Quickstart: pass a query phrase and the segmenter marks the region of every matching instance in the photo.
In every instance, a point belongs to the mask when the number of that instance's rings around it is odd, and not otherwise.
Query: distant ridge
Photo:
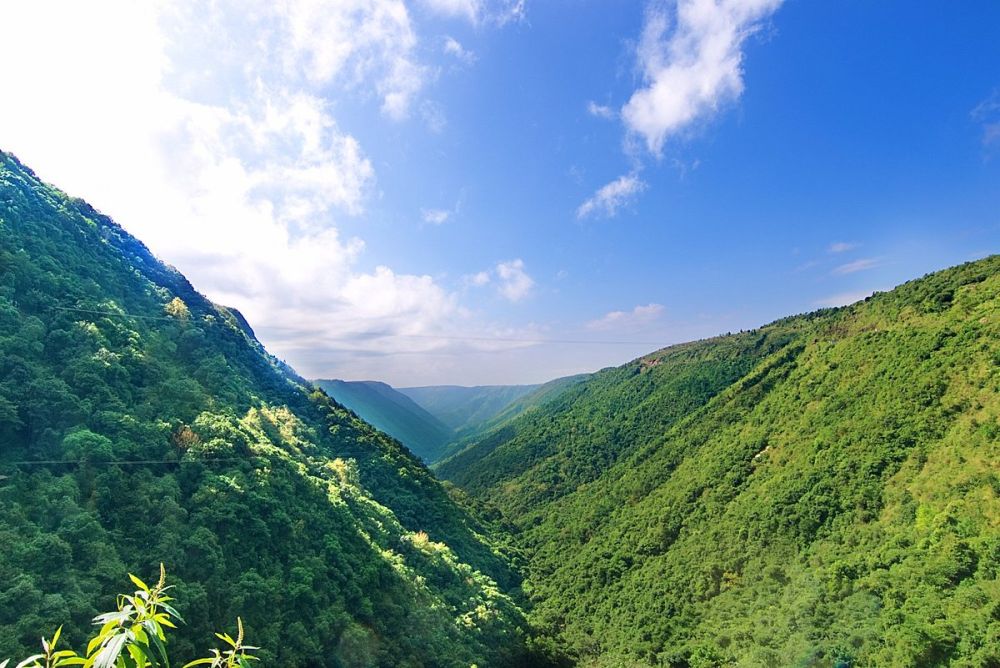
[[[515,401],[537,389],[540,385],[516,385],[472,386],[443,385],[433,386],[398,388],[398,391],[408,396],[458,434],[474,431],[497,415]]]
[[[377,381],[347,381],[334,379],[328,380],[321,379],[314,382],[337,401],[377,428],[403,443],[414,454],[426,462],[433,462],[439,458],[443,448],[453,437],[453,431],[438,419],[407,396],[385,383]]]
[[[436,465],[447,466],[448,459],[460,453],[466,448],[485,439],[487,435],[501,430],[506,425],[525,413],[539,409],[565,392],[570,388],[590,378],[592,374],[580,374],[558,378],[535,387],[532,391],[521,396],[509,404],[491,418],[455,435],[454,439],[445,447],[439,456]]]

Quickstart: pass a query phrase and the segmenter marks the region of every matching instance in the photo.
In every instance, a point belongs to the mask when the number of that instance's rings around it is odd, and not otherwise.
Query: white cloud
[[[430,12],[448,18],[463,19],[475,25],[486,23],[502,26],[512,22],[523,20],[525,16],[525,0],[420,0],[420,4]]]
[[[444,42],[443,49],[444,53],[454,57],[463,63],[468,64],[475,62],[476,58],[475,53],[467,49],[459,42],[451,36],[447,36]]]
[[[440,225],[450,220],[461,212],[464,196],[464,190],[459,196],[453,207],[449,209],[439,208],[421,208],[421,217],[424,223],[432,225]]]
[[[525,19],[526,15],[526,0],[500,0],[494,4],[494,6],[491,17],[496,24],[502,26],[510,23],[519,22]]]
[[[370,272],[357,268],[366,246],[361,239],[344,237],[337,228],[346,217],[363,215],[376,181],[374,164],[356,138],[338,124],[330,96],[374,100],[390,120],[404,117],[417,99],[427,75],[415,56],[417,41],[405,4],[399,0],[308,0],[237,2],[136,3],[126,0],[89,3],[42,1],[4,4],[0,12],[0,44],[25,57],[18,67],[0,67],[0,86],[6,98],[24,103],[0,105],[0,146],[15,153],[45,179],[94,203],[179,269],[213,299],[241,309],[270,348],[308,374],[331,373],[318,367],[323,350],[371,350],[383,353],[447,349],[447,340],[400,337],[396,334],[427,336],[460,326],[471,331],[492,329],[474,320],[451,293],[429,276],[401,274],[382,266]]]
[[[437,209],[422,209],[421,212],[422,220],[426,223],[433,225],[440,225],[446,222],[450,216],[451,212],[447,210]]]
[[[874,268],[879,266],[880,262],[878,258],[863,258],[837,266],[833,269],[832,273],[836,275],[846,275]]]
[[[526,272],[524,263],[520,258],[500,263],[496,266],[496,273],[500,282],[498,290],[503,297],[512,302],[516,302],[525,298],[530,294],[535,282]]]
[[[835,254],[837,254],[852,250],[858,247],[858,243],[846,242],[834,242],[829,245],[828,252]]]
[[[661,304],[652,303],[645,305],[637,305],[630,311],[611,311],[600,318],[587,323],[587,328],[593,330],[632,329],[648,324],[656,320],[662,315],[664,308]]]
[[[598,104],[592,100],[587,103],[587,110],[590,115],[600,118],[607,119],[611,119],[615,117],[615,112],[608,106]]]
[[[638,194],[646,188],[646,183],[639,179],[637,173],[631,173],[620,177],[603,186],[579,206],[576,213],[578,220],[597,214],[602,214],[609,217],[615,216],[620,208],[629,202]]]
[[[421,0],[422,4],[428,9],[437,14],[448,17],[463,18],[473,23],[477,23],[480,18],[480,14],[482,10],[482,3],[477,0]]]
[[[646,85],[635,92],[622,109],[622,116],[628,129],[642,138],[650,152],[660,156],[665,141],[697,120],[711,115],[724,103],[737,99],[743,91],[742,50],[745,39],[757,30],[761,22],[779,7],[781,0],[677,0],[675,25],[671,26],[671,18],[665,5],[653,4],[648,11],[637,55]]]
[[[481,287],[488,284],[491,280],[490,273],[486,271],[482,271],[466,277],[466,282],[470,285],[477,287]]]

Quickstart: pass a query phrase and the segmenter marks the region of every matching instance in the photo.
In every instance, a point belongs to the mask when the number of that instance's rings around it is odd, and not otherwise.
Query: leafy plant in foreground
[[[117,597],[117,610],[95,616],[94,623],[101,629],[88,643],[85,658],[72,650],[55,650],[62,631],[61,626],[50,640],[41,639],[43,652],[29,657],[17,664],[14,668],[61,668],[65,666],[82,666],[90,668],[169,668],[170,663],[166,648],[166,629],[176,629],[175,621],[184,621],[171,603],[173,599],[165,593],[172,587],[166,584],[165,569],[161,563],[159,581],[151,588],[135,575],[129,573],[129,578],[138,588],[132,595],[122,594]],[[244,644],[243,620],[237,618],[238,633],[236,639],[225,633],[215,635],[231,647],[225,650],[212,649],[212,656],[190,662],[183,667],[206,665],[216,668],[247,668],[249,661],[258,659],[250,653],[258,648]],[[9,659],[0,663],[0,668],[8,668]]]

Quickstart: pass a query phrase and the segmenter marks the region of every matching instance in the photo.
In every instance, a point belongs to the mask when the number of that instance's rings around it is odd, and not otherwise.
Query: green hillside
[[[482,425],[493,418],[516,400],[530,393],[540,386],[534,385],[499,386],[479,386],[471,387],[443,385],[419,387],[396,388],[410,398],[449,427],[460,437],[465,433],[476,431]]]
[[[523,615],[504,592],[518,581],[474,519],[451,501],[440,484],[407,451],[310,386],[263,350],[240,314],[205,300],[178,272],[156,260],[143,245],[91,207],[44,184],[9,154],[0,153],[0,546],[0,658],[26,655],[61,623],[65,642],[79,648],[97,611],[112,607],[127,570],[155,580],[159,562],[165,562],[185,622],[170,643],[182,661],[214,642],[213,633],[242,616],[248,636],[269,666],[421,666],[518,665],[524,660]]]
[[[587,379],[591,374],[580,374],[559,378],[545,383],[514,400],[492,417],[470,429],[454,435],[452,440],[442,449],[435,463],[435,468],[451,457],[471,446],[482,441],[485,434],[500,429],[522,414],[536,410],[554,400],[569,388]]]
[[[439,459],[445,445],[453,439],[452,430],[408,397],[385,383],[369,381],[316,380],[316,384],[339,403],[353,411],[367,422],[403,443],[414,454],[427,463]]]
[[[668,348],[616,369],[602,371],[441,465],[438,472],[496,507],[511,525],[528,562],[526,588],[535,605],[530,617],[573,650],[582,665],[603,666],[996,666],[1000,659],[1000,255],[928,276],[851,306],[778,321],[759,330]]]

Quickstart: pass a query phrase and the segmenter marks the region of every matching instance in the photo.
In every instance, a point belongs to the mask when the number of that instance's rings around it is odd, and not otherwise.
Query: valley
[[[39,639],[62,624],[64,643],[84,647],[94,614],[110,604],[128,572],[152,578],[165,563],[184,623],[170,643],[179,661],[188,660],[238,614],[264,665],[395,666],[861,666],[998,665],[1000,649],[1000,255],[932,273],[848,306],[788,317],[752,330],[666,347],[617,367],[529,386],[395,388],[375,381],[306,380],[266,351],[240,312],[212,302],[114,221],[42,181],[8,152],[0,156],[0,504],[0,657],[28,655]]]

